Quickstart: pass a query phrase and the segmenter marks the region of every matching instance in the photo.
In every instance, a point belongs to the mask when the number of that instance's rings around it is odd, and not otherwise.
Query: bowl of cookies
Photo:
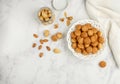
[[[55,16],[52,10],[48,7],[43,7],[39,10],[38,14],[38,18],[41,22],[41,23],[45,25],[52,24],[54,22],[55,18]]]
[[[104,49],[106,44],[106,36],[103,30],[103,28],[100,23],[97,22],[93,20],[81,20],[77,22],[72,25],[67,34],[67,37],[68,47],[70,50],[71,52],[72,50],[73,55],[81,59],[87,60],[92,59],[100,55]]]

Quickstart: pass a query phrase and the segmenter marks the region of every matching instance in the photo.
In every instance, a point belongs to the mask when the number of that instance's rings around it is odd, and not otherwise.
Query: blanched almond
[[[58,32],[56,35],[58,39],[61,39],[63,36],[61,32]]]
[[[49,30],[45,30],[44,32],[44,36],[47,37],[48,37],[50,33]]]
[[[67,17],[67,13],[65,12],[64,11],[64,16]]]
[[[57,54],[61,52],[61,50],[57,48],[56,48],[52,51]]]

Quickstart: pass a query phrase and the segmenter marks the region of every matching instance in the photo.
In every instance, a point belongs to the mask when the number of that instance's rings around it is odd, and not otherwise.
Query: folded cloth
[[[120,3],[120,1],[118,0],[86,0],[86,7],[88,14],[91,19],[94,19],[98,21],[103,25],[107,35],[108,39],[109,47],[110,47],[113,54],[114,59],[120,69],[120,34],[119,36],[120,30],[120,11],[119,4],[116,3]],[[107,21],[107,24],[106,24],[102,22]]]

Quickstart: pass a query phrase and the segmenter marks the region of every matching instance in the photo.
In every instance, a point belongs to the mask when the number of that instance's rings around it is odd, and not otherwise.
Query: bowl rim
[[[53,8],[57,11],[61,11],[65,9],[66,7],[67,9],[68,4],[68,0],[66,0],[66,6],[64,8],[60,9],[55,8],[53,4],[53,1],[55,0],[51,0],[51,4]]]
[[[100,56],[98,55],[101,55],[102,53],[102,50],[103,52],[106,46],[106,42],[107,42],[105,31],[103,30],[104,28],[98,21],[89,19],[85,19],[83,20],[79,20],[72,24],[67,33],[67,38],[66,38],[69,50],[71,51],[73,55],[82,60],[88,60],[93,59]],[[99,30],[102,31],[103,36],[105,41],[103,44],[103,46],[96,54],[92,54],[86,55],[86,56],[80,53],[76,53],[72,47],[71,48],[71,44],[72,44],[70,40],[71,40],[70,35],[71,32],[75,29],[75,25],[80,24],[81,23],[85,24],[88,23],[92,23],[91,25]],[[98,26],[97,25],[100,27],[96,27],[95,26],[95,25]],[[94,24],[95,24],[94,26],[93,23]]]

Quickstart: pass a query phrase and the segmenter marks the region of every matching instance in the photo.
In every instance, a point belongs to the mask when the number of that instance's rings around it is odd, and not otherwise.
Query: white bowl
[[[105,33],[102,26],[101,25],[101,24],[93,20],[89,20],[85,19],[87,20],[82,20],[78,21],[71,26],[67,34],[67,37],[68,47],[70,50],[71,52],[72,50],[73,55],[79,58],[79,59],[88,60],[98,57],[102,52],[104,49],[106,45],[106,39],[107,41]],[[70,33],[75,30],[75,26],[78,24],[79,24],[83,25],[87,23],[90,23],[91,25],[99,30],[103,33],[103,38],[104,36],[105,41],[102,48],[95,54],[84,55],[80,53],[75,52],[73,48],[71,46],[72,42],[71,41]]]

